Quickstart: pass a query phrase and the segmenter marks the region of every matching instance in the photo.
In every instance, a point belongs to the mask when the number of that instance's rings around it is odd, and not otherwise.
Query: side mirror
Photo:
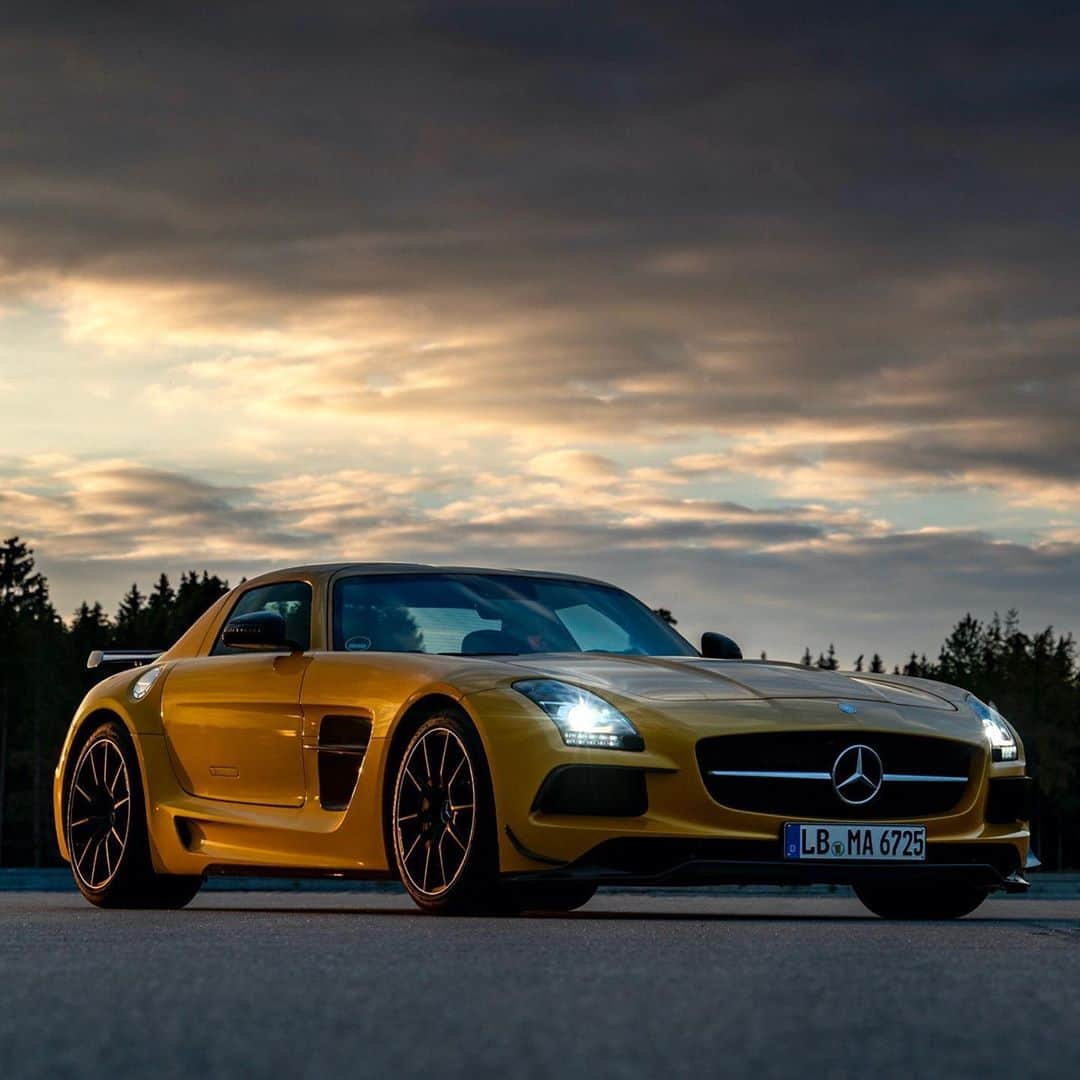
[[[286,620],[279,612],[265,610],[238,616],[228,622],[222,634],[222,643],[229,648],[252,650],[282,650],[299,651],[299,646],[288,639]]]
[[[714,632],[707,632],[702,635],[700,651],[703,657],[709,658],[731,660],[739,660],[743,659],[742,651],[736,642],[730,638],[722,634]]]

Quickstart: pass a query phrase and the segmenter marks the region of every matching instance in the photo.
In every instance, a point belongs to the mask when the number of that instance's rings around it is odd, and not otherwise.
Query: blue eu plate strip
[[[786,823],[784,827],[784,841],[785,857],[791,859],[798,859],[800,856],[800,845],[801,833],[799,824]]]

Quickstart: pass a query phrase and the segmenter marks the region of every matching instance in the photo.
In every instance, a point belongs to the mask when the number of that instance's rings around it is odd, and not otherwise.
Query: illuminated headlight
[[[987,705],[973,695],[968,694],[967,701],[970,708],[981,721],[992,748],[992,760],[996,762],[1016,761],[1018,756],[1018,748],[1015,735],[1009,724],[992,705]]]
[[[626,716],[604,699],[582,688],[552,680],[527,680],[514,683],[513,688],[530,699],[548,715],[558,728],[567,746],[601,748],[638,751],[644,748],[643,740]]]
[[[141,700],[147,695],[162,672],[162,667],[153,667],[142,674],[135,682],[132,686],[130,691],[131,697],[135,700]]]

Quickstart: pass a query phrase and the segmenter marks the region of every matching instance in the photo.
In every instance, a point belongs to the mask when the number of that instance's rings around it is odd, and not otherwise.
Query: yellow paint
[[[610,686],[591,686],[628,715],[647,746],[641,753],[566,747],[550,719],[510,686],[528,672],[491,659],[412,654],[330,652],[327,594],[334,577],[348,570],[342,566],[277,572],[246,582],[216,604],[158,662],[166,669],[147,696],[136,703],[129,692],[140,671],[123,671],[93,687],[74,717],[55,773],[54,808],[60,851],[68,858],[61,815],[65,775],[82,726],[115,715],[131,732],[142,772],[153,861],[159,872],[197,874],[216,864],[384,874],[393,864],[383,839],[388,754],[394,732],[412,707],[434,694],[455,701],[468,713],[485,747],[496,797],[502,871],[544,870],[510,842],[507,825],[525,849],[553,860],[572,861],[603,840],[623,836],[726,838],[777,841],[784,817],[734,811],[715,804],[706,791],[695,758],[695,742],[709,735],[812,727],[914,732],[962,739],[980,747],[982,764],[957,813],[924,821],[929,841],[1006,842],[1017,847],[1022,866],[1030,843],[1027,828],[988,825],[982,820],[989,776],[1023,775],[1024,761],[992,765],[977,721],[965,713],[860,701],[857,719],[841,714],[832,700],[709,697],[698,690],[681,696],[679,670],[657,670],[649,699],[614,693]],[[306,654],[207,655],[240,593],[257,585],[297,579],[309,580],[314,589],[312,647]],[[531,809],[538,787],[553,767],[569,763],[631,765],[648,769],[648,813],[635,819],[539,815]],[[327,714],[364,716],[372,722],[372,736],[353,798],[344,811],[324,811],[319,801],[316,745],[320,720]],[[941,695],[957,697],[956,689],[942,687]]]

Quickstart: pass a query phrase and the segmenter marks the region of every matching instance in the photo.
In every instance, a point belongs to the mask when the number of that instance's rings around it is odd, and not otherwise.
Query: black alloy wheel
[[[73,876],[80,891],[94,905],[105,908],[143,908],[162,909],[183,907],[195,896],[202,884],[202,876],[162,874],[155,872],[151,858],[142,783],[137,756],[129,734],[119,721],[108,721],[95,730],[82,747],[70,775],[64,825]]]
[[[83,750],[73,773],[68,806],[68,841],[73,871],[79,886],[91,892],[105,889],[120,869],[128,846],[132,814],[130,777],[123,752],[111,733],[99,734]]]
[[[483,750],[467,718],[449,710],[428,719],[410,739],[398,768],[393,794],[391,827],[395,860],[401,879],[416,904],[428,913],[465,914],[492,913],[500,910],[497,849],[494,828],[494,804]]]

